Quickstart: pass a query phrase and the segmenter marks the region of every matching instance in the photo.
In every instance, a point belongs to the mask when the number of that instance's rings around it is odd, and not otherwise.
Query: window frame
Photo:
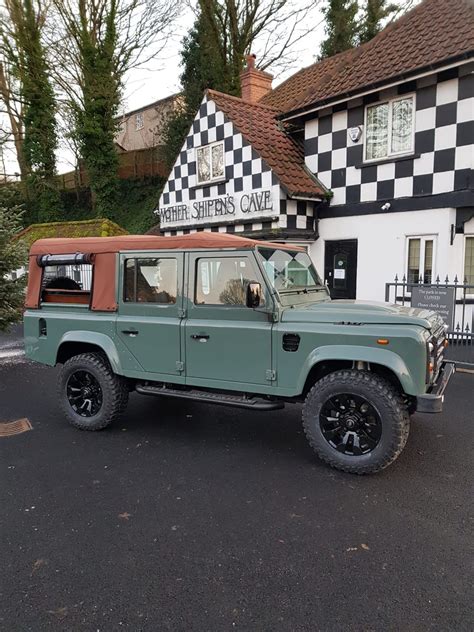
[[[462,260],[463,271],[463,275],[462,282],[466,279],[467,281],[467,285],[474,285],[474,278],[470,284],[466,274],[466,264],[467,244],[468,240],[472,240],[473,246],[474,249],[474,233],[469,233],[464,235],[464,244]],[[471,288],[470,290],[466,290],[466,295],[470,297],[474,296],[474,289]]]
[[[220,140],[197,147],[195,151],[196,169],[196,181],[198,186],[205,185],[211,183],[215,183],[224,181],[225,179],[226,166],[225,161],[225,145],[223,140]],[[210,179],[204,180],[200,180],[199,175],[199,150],[207,149],[208,147],[210,154]],[[213,178],[212,170],[212,148],[219,145],[222,146],[223,166],[222,175],[217,176]]]
[[[153,256],[135,255],[129,256],[125,255],[121,261],[122,280],[121,297],[121,301],[122,305],[156,306],[162,308],[177,306],[179,299],[179,259],[171,255],[169,256]],[[154,260],[158,261],[167,260],[171,260],[175,261],[176,267],[176,292],[175,301],[173,302],[164,303],[152,301],[137,301],[137,292],[138,286],[137,282],[138,260]],[[126,298],[127,268],[127,261],[134,261],[133,292],[133,299],[129,300]]]
[[[144,128],[144,119],[143,112],[139,112],[135,114],[135,131],[139,131]]]
[[[435,283],[436,273],[437,251],[437,235],[433,234],[414,234],[405,236],[405,266],[404,264],[406,283],[412,285],[419,285],[419,278],[421,275],[424,280],[425,270],[425,264],[426,242],[431,240],[433,243],[432,263],[431,280],[431,284]],[[420,242],[420,250],[419,273],[416,283],[409,283],[409,254],[410,240],[414,240],[419,238]]]
[[[409,156],[415,154],[415,129],[416,107],[416,92],[380,100],[376,102],[367,104],[364,111],[363,155],[363,164],[368,164],[385,161],[389,162],[395,158]],[[388,117],[387,142],[387,154],[382,157],[367,159],[367,122],[369,109],[384,104],[388,104],[389,108]],[[393,104],[400,101],[412,98],[413,110],[411,136],[411,149],[398,152],[391,152]]]

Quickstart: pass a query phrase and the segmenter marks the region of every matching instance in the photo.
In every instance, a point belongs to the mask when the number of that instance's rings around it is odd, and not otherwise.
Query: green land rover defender
[[[61,364],[58,395],[64,415],[77,429],[98,430],[109,426],[125,409],[130,391],[153,396],[181,398],[264,411],[282,408],[287,403],[302,403],[303,430],[317,455],[331,466],[351,473],[372,473],[386,467],[398,457],[408,438],[411,413],[440,413],[446,386],[455,368],[443,360],[447,331],[440,316],[434,312],[380,303],[331,299],[304,248],[223,234],[202,232],[180,237],[133,236],[98,238],[38,240],[31,248],[25,319],[25,352],[30,359],[52,366]]]

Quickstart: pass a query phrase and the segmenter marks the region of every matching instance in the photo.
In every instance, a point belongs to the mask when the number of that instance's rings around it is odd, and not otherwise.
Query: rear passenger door
[[[184,322],[184,334],[183,339],[186,351],[186,383],[191,385],[230,389],[251,389],[250,384],[272,386],[272,374],[271,336],[272,330],[271,301],[251,251],[240,254],[229,252],[215,253],[190,253],[187,282],[188,290],[188,309],[187,318]],[[257,310],[246,307],[246,289],[249,281],[257,281],[262,284],[266,304]]]
[[[182,318],[183,284],[183,253],[158,251],[137,254],[129,253],[120,255],[121,282],[118,317],[116,323],[117,335],[145,372],[154,374],[153,379],[170,378],[174,382],[184,381],[182,366],[182,353],[180,339],[180,325]],[[129,359],[128,374],[136,367],[136,363]]]

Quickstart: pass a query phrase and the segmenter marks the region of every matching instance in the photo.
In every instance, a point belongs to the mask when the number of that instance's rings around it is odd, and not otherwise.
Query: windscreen
[[[266,273],[272,284],[277,291],[300,287],[314,287],[323,285],[315,269],[309,256],[304,252],[294,252],[283,250],[261,248],[259,251]]]
[[[315,269],[310,257],[304,252],[295,252],[271,248],[259,248],[258,253],[269,281],[280,296],[284,304],[299,302],[307,302],[306,295],[311,295],[313,301],[322,298],[327,298],[327,291]]]

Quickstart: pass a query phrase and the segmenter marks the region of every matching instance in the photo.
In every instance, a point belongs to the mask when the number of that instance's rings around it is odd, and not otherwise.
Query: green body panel
[[[86,307],[81,306],[47,305],[38,310],[26,310],[24,317],[25,353],[31,359],[52,366],[56,365],[58,352],[63,343],[82,342],[99,346],[106,353],[115,372],[123,374],[123,365],[134,364],[134,369],[139,371],[140,367],[128,350],[116,337],[115,330],[116,314],[92,312]],[[45,321],[47,328],[47,336],[39,336],[40,320]]]
[[[148,258],[178,257],[178,291],[176,304],[168,305],[124,302],[121,289],[117,291],[118,312],[114,313],[92,312],[86,306],[43,304],[39,310],[29,310],[24,314],[26,355],[33,360],[55,366],[61,345],[65,343],[85,343],[97,345],[106,353],[115,372],[130,378],[265,394],[291,398],[302,394],[310,370],[321,362],[336,361],[363,362],[380,365],[394,372],[406,394],[418,395],[426,392],[426,345],[431,331],[440,325],[439,317],[431,312],[383,304],[357,301],[332,301],[323,293],[295,297],[295,305],[283,308],[269,283],[254,250],[228,252],[218,251],[125,253],[118,255],[118,264],[126,257],[141,256]],[[265,288],[265,306],[255,309],[234,305],[200,305],[194,303],[195,276],[199,257],[222,257],[228,255],[250,259],[255,270],[255,279]],[[299,345],[297,351],[285,351],[283,347],[284,334],[299,334]],[[123,288],[122,266],[118,265],[116,288]],[[40,336],[40,321],[47,324],[47,336]],[[390,340],[385,347],[376,342],[381,338]],[[200,333],[209,336],[204,340],[199,339]],[[123,332],[136,329],[137,335]]]

